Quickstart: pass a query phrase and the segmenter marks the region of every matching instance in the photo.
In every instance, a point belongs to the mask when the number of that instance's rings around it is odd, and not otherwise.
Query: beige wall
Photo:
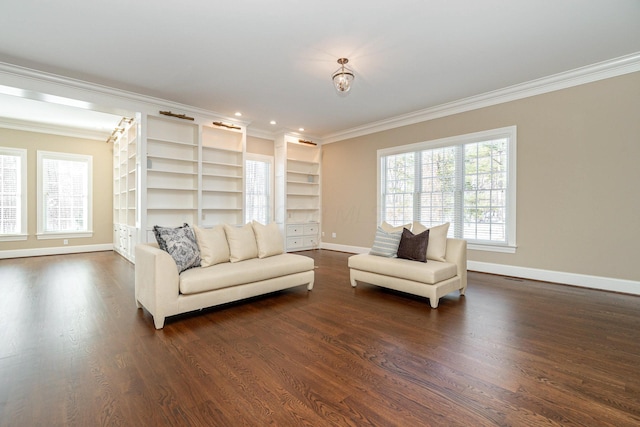
[[[41,150],[88,155],[93,156],[93,238],[68,239],[68,246],[81,245],[112,244],[113,240],[112,202],[113,198],[112,158],[113,154],[113,144],[108,144],[103,141],[88,140],[70,137],[0,128],[0,146],[22,148],[27,149],[27,185],[28,237],[27,241],[9,242],[0,242],[0,250],[15,250],[64,246],[62,239],[44,240],[38,240],[35,235],[37,230],[36,194],[37,190],[37,150]]]
[[[517,248],[515,255],[469,250],[468,260],[546,270],[633,280],[640,280],[640,176],[640,73],[633,73],[580,86],[334,143],[323,146],[322,200],[324,241],[328,243],[364,247],[372,246],[376,224],[376,158],[378,149],[452,136],[513,125],[517,126]],[[338,233],[336,239],[330,237],[332,232]]]

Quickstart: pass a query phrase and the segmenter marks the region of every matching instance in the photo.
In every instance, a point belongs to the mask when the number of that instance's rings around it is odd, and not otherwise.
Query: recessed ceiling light
[[[268,123],[274,125],[276,124],[276,121],[274,120],[272,120]]]
[[[238,117],[242,116],[242,113],[241,112],[237,112],[236,111],[235,116]]]
[[[301,132],[303,132],[305,129],[301,127],[302,128],[297,129]]]

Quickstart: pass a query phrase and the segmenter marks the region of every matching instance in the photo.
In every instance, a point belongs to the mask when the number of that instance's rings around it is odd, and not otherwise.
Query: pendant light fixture
[[[346,58],[341,58],[336,61],[342,66],[338,70],[332,74],[332,78],[335,88],[339,94],[345,94],[350,91],[352,83],[355,77],[353,71],[344,66],[350,61]]]

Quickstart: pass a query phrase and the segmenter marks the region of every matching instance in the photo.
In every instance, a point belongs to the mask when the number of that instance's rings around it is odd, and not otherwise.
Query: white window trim
[[[36,238],[40,240],[61,239],[86,238],[93,237],[93,217],[92,212],[93,204],[92,163],[93,157],[89,155],[44,151],[38,149],[37,154],[37,230]],[[49,158],[61,160],[82,161],[87,162],[88,166],[88,183],[87,206],[87,230],[76,232],[44,232],[44,223],[45,219],[43,203],[44,199],[42,180],[43,176],[42,171],[42,162],[44,158]]]
[[[269,214],[270,222],[273,222],[275,217],[274,215],[275,209],[274,203],[275,199],[274,194],[275,189],[274,168],[274,157],[272,156],[254,153],[246,153],[244,161],[245,165],[244,169],[246,172],[246,162],[251,160],[269,163],[270,176],[269,177],[270,188],[269,207]],[[246,187],[243,190],[244,197],[243,204],[247,205],[246,204]],[[246,216],[247,209],[245,205],[244,211]],[[245,187],[246,185],[246,176],[245,178]]]
[[[381,159],[386,156],[449,146],[479,142],[502,137],[509,137],[509,148],[508,152],[509,162],[508,177],[509,183],[507,213],[507,241],[504,245],[491,242],[483,243],[475,242],[468,245],[467,249],[507,253],[515,253],[517,248],[516,239],[516,180],[517,174],[516,170],[517,148],[517,126],[500,128],[416,143],[377,150],[377,224],[382,223],[381,176]]]
[[[27,221],[27,150],[22,148],[0,147],[0,155],[16,156],[20,157],[20,186],[20,231],[17,233],[0,235],[0,241],[22,241],[27,240],[28,236],[27,229],[28,224]]]

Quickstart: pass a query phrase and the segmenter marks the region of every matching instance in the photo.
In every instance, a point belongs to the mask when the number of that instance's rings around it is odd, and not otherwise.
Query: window
[[[273,197],[271,173],[273,161],[272,157],[253,154],[247,154],[247,159],[245,163],[245,223],[254,220],[263,224],[268,224],[272,218]]]
[[[26,190],[26,169],[27,151],[23,149],[0,147],[0,241],[7,241],[26,240],[27,236],[26,227],[27,227]]]
[[[515,191],[516,127],[509,127],[489,131],[387,149],[378,151],[379,165],[379,194],[380,220],[396,226],[418,221],[429,227],[450,221],[449,237],[465,238],[469,243],[470,248],[510,252],[515,252]]]
[[[37,155],[38,165],[38,239],[69,237],[92,237],[92,200],[91,196],[92,182],[92,157],[84,155],[39,151]]]

